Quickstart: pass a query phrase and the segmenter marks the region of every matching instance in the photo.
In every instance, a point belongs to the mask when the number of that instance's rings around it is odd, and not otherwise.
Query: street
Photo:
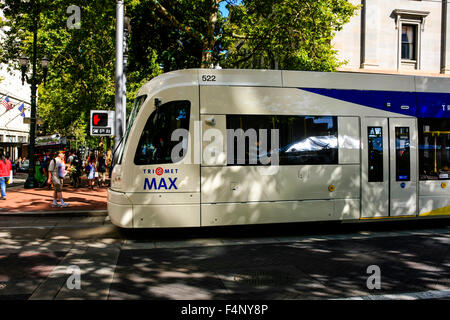
[[[172,299],[207,300],[234,299],[415,299],[450,299],[450,258],[449,254],[450,232],[448,221],[442,220],[392,222],[348,225],[325,223],[222,228],[124,231],[112,225],[105,214],[95,214],[87,216],[0,216],[0,299],[141,299],[164,300]]]

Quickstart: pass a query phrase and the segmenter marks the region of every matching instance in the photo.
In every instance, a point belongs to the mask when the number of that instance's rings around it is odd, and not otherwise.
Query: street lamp
[[[25,78],[27,83],[31,85],[31,103],[30,126],[30,141],[28,151],[29,149],[29,165],[28,176],[26,181],[24,187],[28,189],[37,187],[38,184],[35,178],[35,159],[34,155],[36,134],[36,94],[38,85],[43,81],[45,86],[49,63],[49,59],[45,56],[41,59],[41,66],[43,70],[43,77],[39,80],[36,73],[37,57],[36,58],[37,48],[37,26],[35,24],[33,41],[32,70],[31,80],[26,73],[28,66],[29,60],[24,54],[19,58],[22,74],[22,85],[24,84]]]
[[[19,59],[21,67],[22,75],[22,85],[24,85],[25,75],[25,74],[29,60],[26,56],[22,55]]]
[[[22,85],[24,85],[25,78],[27,81],[27,83],[31,84],[31,80],[28,77],[26,73],[28,66],[29,60],[26,56],[22,55],[19,59],[19,60],[21,66],[22,76]],[[43,70],[43,82],[45,86],[46,81],[49,63],[49,59],[45,56],[41,59],[41,66]],[[37,84],[39,85],[41,82],[40,80]]]

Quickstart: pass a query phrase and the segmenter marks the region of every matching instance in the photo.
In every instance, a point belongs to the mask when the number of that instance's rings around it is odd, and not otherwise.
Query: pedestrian
[[[53,183],[54,189],[54,197],[52,207],[66,207],[70,205],[68,203],[64,202],[62,193],[63,185],[63,180],[66,173],[65,169],[64,156],[63,151],[59,151],[58,155],[53,159],[50,162],[48,170],[49,172],[48,184]],[[61,202],[58,205],[58,199]]]
[[[47,184],[49,176],[49,174],[48,169],[50,160],[50,156],[44,156],[44,160],[41,165],[42,175],[46,178],[40,186],[42,188],[44,188]],[[50,184],[49,187],[50,188],[51,188]]]
[[[75,157],[75,152],[72,148],[72,150],[70,150],[70,154],[67,160],[67,164],[72,165],[73,158]]]
[[[15,162],[15,172],[19,172],[21,167],[22,159],[20,156]]]
[[[73,157],[71,165],[73,172],[72,170],[72,174],[73,184],[75,188],[76,188],[80,187],[81,183],[82,163],[81,158],[78,152],[73,156]]]
[[[99,187],[107,185],[106,184],[106,173],[107,169],[106,164],[106,160],[103,152],[102,150],[99,154],[98,159],[98,166],[97,166],[99,174],[99,179],[98,181]]]
[[[112,152],[110,148],[108,148],[107,153],[106,160],[105,160],[108,173],[108,177],[109,179],[111,178],[112,164]]]
[[[94,190],[95,178],[95,174],[97,170],[96,165],[96,159],[94,154],[91,154],[89,157],[87,166],[85,167],[87,168],[89,185],[92,190]]]
[[[6,200],[6,184],[7,182],[10,178],[10,173],[12,169],[12,167],[11,163],[5,156],[2,149],[1,151],[0,149],[0,180],[1,198],[2,200]]]

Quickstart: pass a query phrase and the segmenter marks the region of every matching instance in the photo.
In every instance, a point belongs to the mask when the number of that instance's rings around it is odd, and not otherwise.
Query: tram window
[[[409,127],[395,127],[396,163],[396,181],[410,181],[410,140]]]
[[[383,182],[383,136],[382,127],[368,127],[368,182]]]
[[[329,116],[281,116],[251,115],[227,115],[227,129],[231,129],[235,130],[242,129],[245,133],[245,137],[234,136],[234,155],[227,165],[262,165],[259,160],[260,155],[265,155],[266,150],[259,150],[259,146],[261,145],[259,129],[267,129],[267,149],[279,153],[279,165],[288,165],[325,164],[338,164],[337,117]],[[271,145],[271,129],[279,129],[279,146],[276,151]],[[245,159],[238,159],[238,139],[245,142]],[[256,161],[255,153],[258,156]],[[251,129],[254,129],[253,134]]]
[[[162,164],[169,163],[173,163],[171,155],[173,148],[181,141],[171,141],[172,133],[177,129],[182,129],[189,130],[190,110],[190,101],[174,101],[162,105],[155,110],[150,116],[142,132],[136,152],[134,161],[136,165]],[[182,149],[182,156],[186,155],[187,151],[187,142]]]
[[[418,122],[419,128],[419,164],[420,180],[450,180],[450,119],[434,118],[420,118]]]
[[[136,98],[134,102],[132,110],[129,117],[128,122],[127,128],[124,139],[123,144],[122,150],[118,161],[119,165],[122,161],[123,153],[125,148],[125,144],[127,143],[129,132],[140,109],[147,97],[147,95],[143,95]]]

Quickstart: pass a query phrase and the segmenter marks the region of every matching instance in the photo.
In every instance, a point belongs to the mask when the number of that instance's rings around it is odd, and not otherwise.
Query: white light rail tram
[[[226,70],[194,69],[171,72],[158,76],[142,87],[137,95],[117,163],[113,170],[111,187],[108,191],[108,213],[112,222],[121,228],[171,228],[303,222],[308,221],[336,221],[349,222],[390,219],[421,219],[433,217],[450,217],[450,78],[337,72],[333,73],[266,70]]]

